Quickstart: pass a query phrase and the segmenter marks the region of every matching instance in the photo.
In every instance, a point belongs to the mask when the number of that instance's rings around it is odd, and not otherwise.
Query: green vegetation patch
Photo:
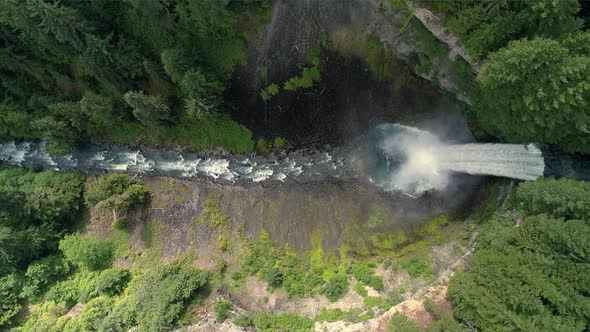
[[[157,248],[160,243],[160,235],[162,230],[165,226],[160,220],[151,219],[144,225],[143,238],[146,248]]]
[[[271,11],[269,1],[244,2],[234,1],[228,4],[208,0],[167,6],[162,4],[130,3],[53,2],[39,1],[29,4],[18,1],[2,3],[2,12],[6,13],[4,42],[15,46],[13,52],[2,60],[2,67],[9,75],[4,79],[0,103],[0,139],[40,139],[49,141],[48,152],[65,153],[84,143],[109,141],[119,144],[142,142],[159,146],[183,145],[191,149],[208,149],[223,147],[234,152],[250,152],[253,147],[249,131],[225,116],[224,90],[236,64],[245,62],[245,33],[256,31],[270,20]]]
[[[248,274],[257,276],[261,280],[265,280],[271,289],[282,287],[291,297],[311,297],[321,293],[327,296],[330,300],[335,301],[345,295],[348,290],[348,277],[344,269],[330,255],[326,255],[321,247],[321,234],[315,236],[315,240],[312,240],[312,249],[304,255],[298,255],[291,247],[279,248],[272,242],[268,233],[263,230],[258,239],[248,242],[242,258],[243,264],[243,271]]]
[[[127,223],[126,214],[137,207],[146,203],[150,198],[150,193],[141,180],[130,180],[127,174],[109,174],[111,175],[102,176],[88,183],[84,194],[85,202],[88,207],[95,207],[98,211],[105,212],[112,212],[113,216],[113,221],[112,226],[116,229],[125,229]]]
[[[201,225],[209,225],[212,229],[225,228],[229,227],[230,223],[229,216],[221,211],[218,206],[217,197],[213,194],[209,194],[205,200],[204,204],[204,208],[201,216],[197,219],[197,223]]]
[[[580,331],[585,328],[589,315],[587,309],[589,298],[586,290],[590,280],[590,248],[587,240],[590,235],[590,227],[587,220],[571,219],[585,216],[583,205],[561,196],[564,190],[575,195],[587,188],[587,183],[570,180],[540,179],[534,182],[520,184],[515,195],[515,205],[523,210],[520,216],[506,217],[497,213],[482,226],[476,249],[464,272],[457,273],[450,281],[448,294],[454,305],[456,317],[482,330],[536,329],[541,330],[552,330],[556,329]],[[519,227],[514,227],[517,218],[522,218]],[[543,214],[533,215],[549,211],[551,215]]]

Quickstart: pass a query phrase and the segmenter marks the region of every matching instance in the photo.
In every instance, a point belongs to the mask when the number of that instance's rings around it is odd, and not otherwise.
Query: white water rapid
[[[280,156],[253,156],[233,155],[223,158],[216,158],[170,150],[160,150],[147,148],[135,149],[124,147],[88,147],[64,156],[52,155],[45,152],[45,142],[10,142],[0,145],[0,162],[25,167],[33,166],[60,171],[73,170],[88,172],[120,172],[188,178],[199,177],[234,183],[270,181],[290,182],[323,181],[329,179],[342,179],[365,178],[385,190],[398,190],[414,197],[430,189],[444,189],[449,182],[450,174],[457,172],[475,175],[489,175],[526,180],[533,180],[544,175],[544,161],[541,151],[532,145],[492,144],[445,144],[432,134],[418,129],[397,124],[383,124],[376,127],[359,146],[336,149],[326,152],[294,152]]]

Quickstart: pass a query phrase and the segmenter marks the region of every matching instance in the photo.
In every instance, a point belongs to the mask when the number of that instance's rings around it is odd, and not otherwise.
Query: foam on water
[[[545,163],[541,150],[534,145],[473,143],[465,144],[451,144],[445,143],[432,134],[418,129],[397,124],[382,124],[375,128],[369,141],[377,148],[375,153],[378,157],[371,167],[375,176],[371,178],[373,182],[385,189],[402,191],[412,195],[419,195],[425,191],[433,189],[443,189],[448,185],[451,173],[465,173],[475,175],[488,175],[525,180],[534,180],[544,175]]]
[[[397,190],[415,196],[432,189],[444,189],[448,184],[450,174],[457,172],[475,175],[491,175],[526,180],[533,180],[544,175],[544,161],[541,151],[533,145],[493,144],[445,144],[432,134],[418,129],[397,124],[383,124],[378,126],[365,138],[360,146],[337,148],[329,151],[311,152],[296,151],[284,156],[253,156],[231,155],[225,158],[217,158],[175,151],[144,148],[139,150],[116,146],[108,147],[92,146],[65,156],[50,155],[45,151],[45,142],[10,142],[0,145],[0,161],[17,166],[40,166],[46,169],[65,170],[77,170],[89,172],[122,172],[152,175],[161,175],[185,178],[202,177],[232,183],[272,181],[287,182],[325,181],[330,178],[342,179],[365,178],[385,190]]]

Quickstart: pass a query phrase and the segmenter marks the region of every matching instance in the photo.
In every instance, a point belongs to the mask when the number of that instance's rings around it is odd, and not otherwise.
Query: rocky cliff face
[[[408,112],[416,113],[416,109],[435,108],[436,102],[428,105],[418,103],[430,98],[431,90],[441,89],[455,95],[461,102],[472,103],[467,94],[460,88],[452,72],[454,61],[465,58],[478,69],[453,38],[439,31],[434,20],[428,20],[424,10],[417,8],[414,12],[389,9],[382,0],[278,0],[273,3],[272,21],[248,42],[247,61],[235,71],[231,92],[238,110],[234,113],[238,120],[254,130],[255,134],[267,136],[282,136],[299,143],[316,142],[336,144],[343,132],[359,132],[350,125],[335,124],[343,128],[328,128],[331,124],[345,119],[361,126],[372,118],[379,118],[391,121],[400,121],[400,116],[386,117],[395,107],[387,104],[389,100],[398,98],[397,108],[406,108]],[[413,75],[435,82],[429,86],[415,79],[408,81],[401,69],[388,78],[389,84],[399,86],[408,91],[399,95],[392,96],[387,87],[367,71],[367,44],[377,39],[391,52],[387,56],[400,63],[392,65],[399,67],[419,56],[428,62],[428,71],[417,70]],[[295,76],[300,75],[303,67],[309,66],[309,50],[316,48],[322,49],[321,78],[313,87],[292,92],[282,91],[283,83]],[[448,56],[433,58],[426,55],[416,27],[426,21],[426,27],[449,48]],[[259,94],[270,84],[277,84],[281,93],[264,103]],[[332,135],[328,140],[324,135]],[[410,21],[411,15],[417,16]]]

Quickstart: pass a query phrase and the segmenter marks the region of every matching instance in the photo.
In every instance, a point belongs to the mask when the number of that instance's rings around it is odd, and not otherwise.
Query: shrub
[[[119,218],[112,222],[111,227],[116,230],[123,230],[127,227],[128,223],[128,219],[126,218]]]
[[[265,138],[262,137],[258,139],[256,145],[256,149],[261,153],[269,153],[272,146],[271,145]]]
[[[209,273],[191,267],[189,259],[182,259],[156,268],[147,272],[139,278],[132,280],[126,291],[128,297],[118,310],[105,318],[115,325],[135,322],[140,331],[157,331],[169,329],[177,318],[188,301],[196,292],[205,288],[209,278]]]
[[[93,206],[100,210],[113,209],[118,213],[124,213],[148,201],[150,194],[146,187],[140,183],[130,181],[127,175],[123,174],[113,174],[101,177],[89,184],[85,194],[85,199],[88,206]],[[124,220],[114,220],[113,227],[125,228]]]
[[[410,320],[402,314],[398,312],[393,315],[388,325],[388,332],[422,332],[422,329],[414,322]]]
[[[276,137],[274,140],[274,144],[273,144],[275,148],[280,149],[284,147],[286,142],[284,138],[280,137]]]
[[[234,324],[240,327],[244,327],[244,328],[248,327],[252,325],[252,321],[247,315],[243,314],[238,314],[234,319]]]
[[[277,288],[281,286],[283,282],[283,272],[277,268],[272,268],[267,275],[266,280],[270,287],[275,288]]]
[[[265,313],[255,314],[253,318],[254,325],[258,331],[308,331],[313,327],[314,321],[308,318],[302,317],[292,313],[283,313],[276,315],[272,315]]]
[[[110,241],[100,239],[94,235],[83,237],[78,232],[70,235],[66,235],[59,243],[59,248],[63,253],[66,259],[79,267],[94,270],[102,269],[111,265],[112,261],[113,251],[114,249]]]
[[[444,214],[440,214],[427,222],[423,225],[417,228],[416,235],[421,237],[425,237],[433,235],[437,233],[444,226],[448,225],[449,221],[448,217]]]
[[[222,212],[219,207],[215,195],[208,195],[204,203],[204,207],[203,211],[201,215],[197,221],[200,225],[209,224],[213,228],[227,227],[229,224],[229,216]]]
[[[232,303],[226,300],[217,300],[214,305],[214,311],[216,315],[216,319],[218,322],[222,322],[226,320],[229,315],[229,312],[232,308]]]
[[[114,301],[110,298],[102,296],[103,297],[98,297],[91,300],[86,303],[83,309],[79,319],[82,331],[97,331],[101,322],[107,315],[111,309]],[[72,331],[77,331],[76,329],[72,329]]]
[[[94,181],[90,182],[85,191],[84,195],[85,201],[88,206],[94,206],[100,202],[105,200],[113,196],[121,194],[125,191],[129,183],[129,177],[125,174],[109,174],[111,175],[101,176]]]
[[[229,240],[226,235],[220,235],[218,239],[219,241],[219,242],[218,246],[221,251],[225,252],[231,250],[232,246],[230,241]]]
[[[78,303],[83,303],[97,296],[96,288],[96,284],[99,274],[98,272],[92,271],[82,271],[75,274],[68,279],[57,283],[51,287],[45,296],[49,300],[51,300],[57,303],[64,302],[67,308],[71,308]]]
[[[321,76],[318,67],[307,67],[303,69],[301,76],[296,76],[291,78],[286,82],[284,84],[284,89],[290,91],[294,91],[300,88],[308,88],[312,86],[314,82],[319,81]]]
[[[384,289],[383,282],[383,277],[374,276],[374,267],[369,266],[371,263],[366,264],[362,263],[353,263],[351,266],[351,273],[357,280],[365,285],[369,286],[378,291],[382,291]]]
[[[320,312],[319,314],[314,317],[314,320],[320,322],[324,321],[329,322],[333,322],[341,320],[345,319],[344,318],[345,314],[342,310],[338,308],[334,309],[327,309],[323,307]]]
[[[384,301],[382,305],[382,307],[386,310],[387,310],[396,305],[404,301],[403,297],[400,293],[402,292],[398,290],[393,290],[389,292],[388,292],[387,296]]]
[[[266,102],[270,100],[271,98],[279,93],[279,89],[277,85],[276,84],[272,84],[268,86],[267,85],[266,89],[262,90],[260,94],[261,97],[264,102]]]
[[[384,300],[382,297],[376,296],[370,296],[364,298],[364,302],[365,306],[367,309],[371,309],[375,307],[379,307],[383,304]]]
[[[428,261],[423,260],[425,259],[413,258],[415,259],[403,260],[400,263],[401,267],[408,272],[409,275],[415,278],[419,276],[430,276],[432,273],[432,268]]]
[[[383,277],[379,276],[372,276],[367,284],[367,285],[371,287],[375,290],[378,291],[382,291],[384,290]]]
[[[26,298],[33,299],[42,293],[50,285],[67,275],[70,270],[70,266],[65,262],[63,258],[59,256],[53,255],[34,262],[29,265],[25,274],[25,283],[20,296]]]
[[[18,301],[18,295],[20,291],[21,285],[21,281],[19,277],[15,274],[10,274],[0,278],[0,327],[5,326],[10,324],[12,320],[18,313],[21,309],[21,306]]]
[[[228,267],[228,263],[224,260],[223,259],[219,259],[216,263],[215,268],[217,272],[221,275],[225,274],[226,271]]]
[[[363,297],[365,297],[369,294],[368,293],[363,284],[359,282],[358,282],[353,286],[353,290],[358,294]]]
[[[112,296],[120,294],[125,288],[130,280],[131,276],[129,270],[122,268],[110,268],[112,269],[103,270],[100,274],[97,280],[95,288],[97,293],[104,295]]]
[[[334,302],[341,298],[347,293],[349,284],[347,274],[339,273],[329,279],[323,291],[323,293],[330,301]]]

